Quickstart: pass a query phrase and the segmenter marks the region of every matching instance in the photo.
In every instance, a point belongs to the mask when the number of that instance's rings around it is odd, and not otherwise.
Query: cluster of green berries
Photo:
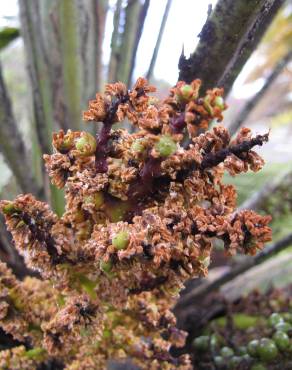
[[[193,346],[197,356],[206,355],[211,356],[213,362],[217,369],[236,369],[243,363],[249,366],[250,370],[265,370],[272,369],[271,364],[276,363],[285,363],[285,361],[292,357],[292,313],[287,312],[283,313],[272,313],[265,323],[264,333],[268,336],[247,341],[246,345],[233,348],[226,346],[226,342],[222,336],[218,334],[203,335],[194,339]],[[283,369],[286,367],[283,364]]]

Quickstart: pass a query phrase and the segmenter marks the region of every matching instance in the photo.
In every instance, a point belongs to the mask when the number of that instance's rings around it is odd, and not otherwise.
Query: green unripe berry
[[[264,364],[258,363],[256,364],[254,364],[251,368],[251,370],[267,370],[266,366],[262,365]]]
[[[193,347],[200,351],[206,351],[208,349],[209,345],[209,336],[200,336],[196,338],[195,338],[193,342]]]
[[[275,359],[278,355],[278,350],[274,341],[268,338],[262,338],[260,341],[258,349],[258,354],[261,360],[265,362],[269,362]]]
[[[171,137],[167,135],[162,135],[159,140],[156,144],[155,147],[156,149],[162,157],[167,157],[174,153],[177,149],[177,145],[176,144]]]
[[[84,203],[87,204],[93,203],[96,209],[99,209],[104,202],[104,196],[102,192],[97,192],[88,196],[84,197]]]
[[[292,330],[292,328],[291,324],[287,323],[283,321],[278,323],[275,326],[275,328],[277,331],[288,332]]]
[[[66,153],[70,151],[74,146],[74,135],[70,132],[64,136],[63,141],[57,144],[56,147],[57,150],[62,153]]]
[[[250,356],[255,357],[257,356],[257,352],[259,347],[259,340],[255,339],[256,340],[253,340],[249,342],[247,347],[247,351]]]
[[[284,321],[283,320],[283,319],[280,314],[276,313],[272,313],[269,318],[268,321],[268,322],[270,326],[274,326],[279,323]]]
[[[286,313],[282,313],[281,315],[283,318],[283,320],[288,321],[286,322],[292,323],[292,314],[288,312],[284,312]]]
[[[31,349],[25,352],[25,356],[31,359],[42,359],[43,356],[46,352],[46,350],[40,347],[36,347],[36,348]]]
[[[8,202],[10,203],[5,204],[2,209],[3,214],[8,215],[12,215],[12,214],[17,212],[18,211],[13,202]]]
[[[232,369],[236,369],[239,364],[241,363],[242,359],[240,356],[233,356],[230,358],[229,365],[230,365]]]
[[[107,273],[111,273],[110,272],[112,268],[112,266],[113,266],[111,261],[106,261],[108,262],[101,260],[100,263],[100,268],[103,272]]]
[[[208,96],[206,96],[203,101],[203,104],[208,113],[212,116],[213,116],[213,109],[210,102],[210,97]]]
[[[243,355],[247,354],[247,347],[245,346],[240,346],[238,349],[238,353],[241,355]]]
[[[285,332],[281,331],[277,331],[273,336],[273,340],[274,340],[277,346],[280,350],[284,350],[288,348],[290,344],[290,340],[288,335]]]
[[[216,349],[220,344],[221,343],[223,342],[222,337],[216,334],[212,334],[210,340],[210,346],[212,351],[216,350]]]
[[[222,348],[220,352],[222,357],[230,357],[234,355],[234,352],[232,348],[226,346]]]
[[[139,153],[143,152],[145,148],[144,149],[143,143],[144,139],[140,138],[142,139],[137,139],[132,143],[131,147],[131,151]]]
[[[81,137],[77,140],[75,144],[76,148],[80,155],[85,156],[89,156],[94,154],[96,150],[97,144],[96,139],[90,133],[86,132],[82,132]]]
[[[214,359],[215,364],[219,367],[223,366],[225,363],[225,361],[223,357],[221,356],[215,356]]]
[[[185,84],[187,85],[182,86],[180,90],[182,98],[186,100],[188,100],[192,97],[193,93],[193,89],[191,85]]]
[[[224,100],[221,96],[217,96],[214,100],[215,106],[216,106],[222,110],[225,108]]]
[[[121,250],[126,248],[129,242],[129,236],[128,232],[123,230],[123,231],[118,232],[112,240],[112,243],[113,245],[116,249]]]
[[[243,354],[245,355],[241,356],[243,362],[244,360],[246,363],[250,363],[251,362],[251,358],[249,354]]]
[[[211,259],[210,261],[210,256],[205,257],[203,256],[202,256],[198,258],[199,262],[203,265],[204,268],[208,268],[209,264],[210,266]]]

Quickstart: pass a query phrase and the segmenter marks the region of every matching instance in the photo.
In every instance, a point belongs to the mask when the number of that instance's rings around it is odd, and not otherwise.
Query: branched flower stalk
[[[24,257],[28,266],[40,272],[42,279],[30,278],[20,282],[3,263],[0,267],[0,326],[22,345],[0,352],[0,369],[35,369],[49,361],[64,364],[65,370],[84,369],[105,369],[109,359],[121,360],[130,359],[142,369],[192,369],[188,354],[175,358],[168,352],[171,346],[184,346],[186,334],[176,328],[176,320],[171,310],[186,280],[207,274],[214,240],[221,239],[228,255],[238,252],[253,255],[271,239],[270,218],[247,210],[236,211],[236,192],[233,186],[224,184],[222,178],[225,170],[234,175],[250,170],[257,172],[265,162],[252,149],[268,140],[268,134],[252,137],[249,129],[243,128],[232,142],[224,126],[214,124],[223,120],[222,112],[227,108],[222,97],[224,90],[216,88],[208,91],[203,98],[199,93],[201,81],[195,79],[190,85],[179,81],[163,102],[148,94],[156,90],[140,77],[130,92],[123,83],[107,84],[104,95],[98,94],[84,114],[84,120],[102,126],[96,138],[86,132],[61,131],[53,135],[54,154],[44,156],[46,167],[53,184],[59,188],[65,188],[66,208],[64,215],[60,219],[50,210],[48,205],[35,199],[32,195],[20,195],[13,202],[1,201],[0,207],[18,250]],[[126,119],[132,123],[135,132],[112,128],[114,124]]]

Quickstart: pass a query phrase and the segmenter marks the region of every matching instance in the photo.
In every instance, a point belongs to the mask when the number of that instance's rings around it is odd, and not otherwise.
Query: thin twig
[[[275,255],[288,247],[292,244],[292,233],[291,233],[279,241],[266,247],[259,253],[254,257],[247,258],[244,262],[239,263],[233,267],[226,273],[221,276],[217,279],[211,282],[200,285],[194,289],[180,299],[176,307],[176,311],[182,310],[186,307],[190,305],[194,302],[199,300],[203,297],[210,293],[218,290],[224,285],[250,269],[264,262]]]

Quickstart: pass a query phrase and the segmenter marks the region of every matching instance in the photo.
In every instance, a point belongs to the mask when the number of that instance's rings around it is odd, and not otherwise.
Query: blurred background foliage
[[[81,124],[81,114],[97,91],[102,90],[105,83],[121,80],[129,86],[138,75],[145,75],[157,86],[160,96],[165,96],[167,89],[176,83],[178,76],[178,64],[182,46],[190,53],[196,53],[196,46],[200,41],[197,36],[207,19],[212,19],[211,5],[215,8],[217,0],[197,2],[190,0],[74,0],[20,0],[9,2],[11,6],[0,4],[0,57],[4,82],[1,88],[6,98],[0,105],[0,172],[0,198],[12,199],[20,192],[33,192],[42,199],[48,200],[59,215],[63,210],[63,193],[49,185],[42,164],[42,153],[50,152],[52,131],[60,129],[85,129]],[[231,127],[240,118],[245,117],[240,125],[251,127],[253,131],[262,133],[271,129],[270,142],[260,150],[267,163],[264,169],[257,174],[248,173],[235,178],[226,177],[226,181],[235,184],[238,190],[238,205],[247,205],[263,213],[270,213],[273,217],[272,225],[275,241],[292,232],[292,67],[291,59],[292,41],[292,1],[278,1],[281,6],[279,11],[273,13],[266,31],[238,75],[227,97],[229,109],[226,113],[224,123]],[[16,264],[18,259],[9,243],[9,236],[0,224],[0,249],[2,258]],[[270,77],[278,64],[285,61],[272,80]],[[12,109],[8,112],[6,101],[12,102]],[[241,0],[237,1],[244,9],[245,3]],[[6,132],[5,127],[10,127],[13,131]]]

